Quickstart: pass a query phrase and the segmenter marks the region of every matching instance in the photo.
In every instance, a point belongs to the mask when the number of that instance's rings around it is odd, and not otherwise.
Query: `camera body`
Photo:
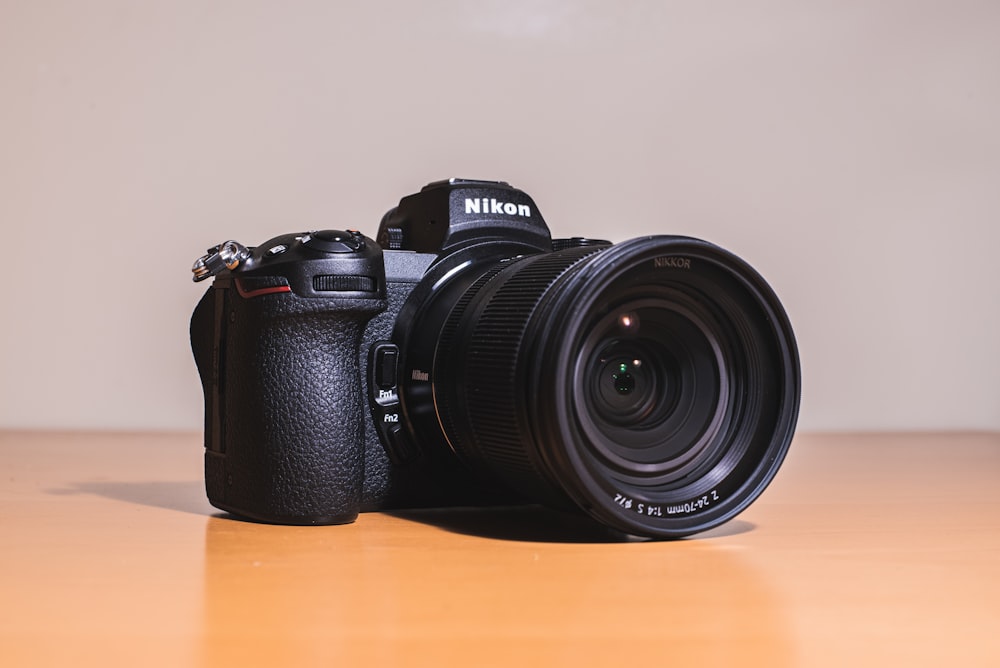
[[[287,524],[351,523],[359,512],[393,508],[536,503],[583,511],[618,531],[656,537],[678,537],[719,524],[746,507],[772,479],[789,445],[798,409],[798,360],[788,320],[767,284],[741,260],[706,242],[685,237],[644,237],[619,244],[582,238],[553,239],[532,198],[504,182],[453,179],[435,182],[402,200],[382,218],[376,241],[356,231],[325,230],[278,236],[252,249],[227,241],[194,263],[195,281],[215,277],[191,316],[191,342],[205,397],[205,472],[207,497],[218,508],[253,520]],[[716,302],[714,292],[734,293]]]
[[[410,347],[392,342],[421,337],[413,331],[418,309],[438,291],[460,291],[476,274],[471,270],[457,277],[455,268],[486,264],[495,259],[552,251],[551,235],[534,202],[523,192],[501,182],[453,179],[429,184],[385,215],[378,231],[378,243],[357,232],[329,230],[278,236],[247,252],[237,266],[220,272],[196,309],[191,322],[191,341],[205,396],[206,492],[211,503],[221,509],[259,521],[294,524],[324,524],[352,522],[361,510],[517,502],[515,494],[480,479],[473,480],[452,457],[442,456],[441,443],[422,444],[407,425],[420,424],[422,416],[404,417],[400,396],[401,374],[414,395],[429,392],[430,360],[404,354]]]

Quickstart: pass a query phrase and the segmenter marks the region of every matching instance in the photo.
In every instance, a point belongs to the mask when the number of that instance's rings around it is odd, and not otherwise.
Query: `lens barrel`
[[[617,531],[649,537],[674,538],[709,529],[732,518],[759,496],[778,470],[791,441],[798,413],[800,386],[798,353],[788,318],[770,287],[746,262],[715,245],[686,237],[652,235],[607,247],[571,248],[497,263],[465,291],[444,323],[434,356],[433,399],[440,426],[452,450],[470,466],[495,476],[537,502],[576,506]]]

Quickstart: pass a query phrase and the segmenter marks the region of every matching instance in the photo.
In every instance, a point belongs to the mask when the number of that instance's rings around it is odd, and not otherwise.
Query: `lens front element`
[[[574,393],[576,417],[588,447],[621,477],[645,479],[655,475],[661,478],[669,472],[679,475],[691,459],[703,449],[706,433],[719,422],[720,388],[724,366],[717,340],[702,320],[680,305],[682,295],[663,290],[658,297],[629,299],[630,290],[621,297],[625,305],[612,309],[592,327],[592,333],[579,348],[575,373],[577,387],[586,391]],[[628,319],[629,326],[621,327],[622,319]],[[632,386],[625,394],[619,391],[626,386]]]

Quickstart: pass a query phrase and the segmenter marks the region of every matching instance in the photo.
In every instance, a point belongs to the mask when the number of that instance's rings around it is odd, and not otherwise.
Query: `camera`
[[[191,318],[190,337],[205,399],[205,479],[208,498],[217,508],[251,520],[289,525],[352,523],[360,512],[403,508],[540,504],[584,514],[620,534],[672,539],[710,529],[734,517],[756,499],[775,476],[792,440],[799,407],[800,373],[795,340],[788,318],[774,292],[757,272],[738,256],[704,240],[657,234],[616,243],[579,237],[554,239],[532,197],[504,182],[452,179],[435,182],[404,198],[382,218],[375,240],[349,228],[284,234],[252,248],[231,240],[210,249],[193,267],[195,281],[214,279]]]

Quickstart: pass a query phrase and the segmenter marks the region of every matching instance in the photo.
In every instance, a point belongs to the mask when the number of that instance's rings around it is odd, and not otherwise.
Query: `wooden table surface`
[[[362,515],[354,525],[329,527],[280,527],[240,522],[216,513],[203,496],[199,435],[0,432],[0,666],[378,665],[511,666],[749,666],[1000,666],[1000,434],[800,435],[773,485],[742,516],[713,532],[679,542],[610,542],[573,517],[537,509],[454,510]]]

